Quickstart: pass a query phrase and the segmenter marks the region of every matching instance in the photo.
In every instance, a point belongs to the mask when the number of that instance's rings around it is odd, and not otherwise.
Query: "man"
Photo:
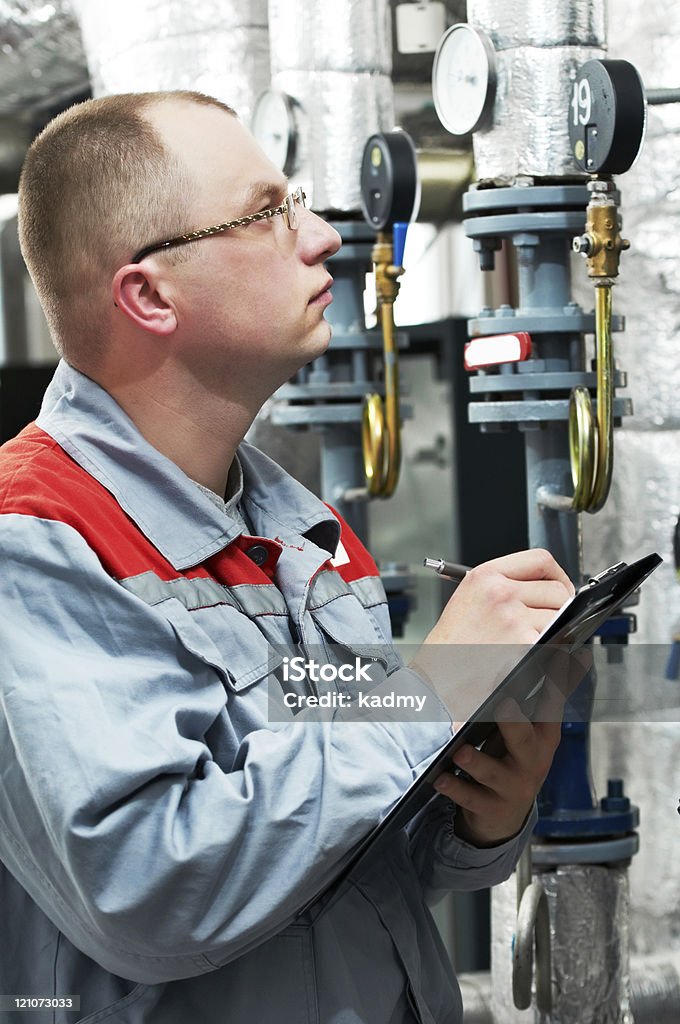
[[[461,1021],[460,994],[425,904],[425,896],[450,887],[481,888],[508,876],[534,823],[533,803],[559,738],[557,724],[503,723],[507,756],[495,760],[467,747],[457,756],[470,778],[442,777],[424,814],[364,865],[342,892],[299,913],[451,733],[443,707],[431,722],[349,721],[341,710],[323,722],[306,712],[276,723],[267,712],[273,652],[339,643],[354,652],[382,646],[394,685],[429,693],[414,670],[396,667],[384,597],[374,564],[352,533],[328,508],[242,439],[265,399],[299,368],[326,350],[331,332],[324,318],[331,280],[323,262],[340,247],[336,232],[301,203],[228,107],[195,93],[116,95],[72,108],[49,125],[28,153],[20,188],[21,246],[62,358],[38,419],[0,452],[0,535],[3,665],[0,694],[0,813],[0,992],[80,997],[80,1017],[59,1004],[49,1019],[164,1024],[235,1022],[402,1024]],[[534,550],[498,560],[470,572],[422,647],[455,643],[531,643],[574,589],[548,553]]]

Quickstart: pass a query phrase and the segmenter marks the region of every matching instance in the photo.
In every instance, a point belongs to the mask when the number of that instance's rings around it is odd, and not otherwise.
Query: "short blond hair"
[[[167,149],[159,132],[144,115],[148,107],[171,100],[217,106],[234,116],[233,109],[220,101],[195,91],[119,94],[86,101],[63,111],[43,129],[29,148],[22,171],[19,188],[19,236],[22,253],[44,311],[57,351],[73,362],[83,364],[100,352],[103,342],[97,297],[110,302],[110,281],[115,272],[141,248],[156,239],[180,234],[187,229],[185,209],[197,186],[181,160]],[[171,259],[182,259],[184,254],[174,254]]]

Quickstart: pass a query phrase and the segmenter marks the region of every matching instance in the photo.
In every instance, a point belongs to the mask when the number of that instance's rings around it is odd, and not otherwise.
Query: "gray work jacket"
[[[427,690],[416,674],[397,665],[383,592],[374,562],[339,518],[263,454],[245,444],[238,451],[244,474],[243,510],[252,535],[213,504],[181,470],[148,444],[110,395],[63,362],[46,394],[39,419],[0,450],[0,902],[0,994],[81,997],[79,1013],[62,1006],[8,1015],[9,1024],[100,1024],[461,1024],[459,988],[425,903],[441,890],[483,888],[507,877],[534,822],[532,815],[519,837],[492,849],[478,850],[453,835],[453,805],[437,795],[412,826],[381,845],[338,897],[297,913],[334,875],[355,844],[370,830],[450,735],[450,721],[439,705],[438,721],[350,721],[335,712],[324,722],[304,713],[272,722],[268,694],[275,650],[334,644],[359,652],[376,645],[386,652],[387,684]]]

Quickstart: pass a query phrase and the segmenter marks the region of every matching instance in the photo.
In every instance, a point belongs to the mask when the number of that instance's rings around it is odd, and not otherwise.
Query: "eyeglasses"
[[[154,243],[138,251],[130,262],[139,263],[151,253],[195,242],[207,237],[263,220],[268,220],[278,215],[282,215],[289,230],[297,230],[297,216],[296,205],[306,207],[306,196],[302,188],[298,187],[295,191],[287,195],[284,201],[278,206],[208,228],[198,230],[160,242]]]

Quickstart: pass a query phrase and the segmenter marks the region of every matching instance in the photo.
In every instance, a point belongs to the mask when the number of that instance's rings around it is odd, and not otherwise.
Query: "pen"
[[[425,567],[432,569],[439,575],[457,584],[461,582],[466,574],[471,568],[465,565],[446,561],[442,559],[428,558],[426,557],[423,563]]]

